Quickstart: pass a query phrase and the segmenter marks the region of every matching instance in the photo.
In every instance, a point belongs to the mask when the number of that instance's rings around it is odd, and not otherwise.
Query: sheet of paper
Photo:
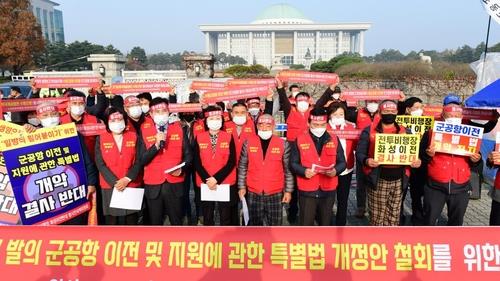
[[[248,225],[249,219],[249,212],[247,203],[245,197],[243,197],[242,199],[241,197],[242,208],[243,216],[245,225]]]
[[[176,170],[185,166],[185,162],[182,162],[182,163],[178,165],[168,169],[163,172],[167,174],[172,172]]]
[[[201,201],[210,201],[225,202],[229,202],[230,200],[230,188],[229,184],[225,184],[217,185],[217,188],[214,190],[210,190],[206,184],[201,184]]]
[[[333,164],[330,166],[326,167],[314,164],[312,166],[312,171],[318,173],[327,173],[325,172],[329,171],[334,168],[335,165]]]
[[[113,189],[112,197],[111,198],[110,207],[131,210],[141,210],[144,196],[144,188],[132,188],[127,187],[123,191],[119,191],[115,189]]]

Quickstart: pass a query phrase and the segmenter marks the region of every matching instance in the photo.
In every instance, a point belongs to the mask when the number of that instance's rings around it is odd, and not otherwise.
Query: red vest
[[[284,140],[276,136],[272,136],[264,159],[260,138],[254,135],[248,137],[247,141],[248,166],[246,182],[248,188],[252,193],[271,195],[282,192],[284,187],[284,170],[283,166],[284,144]]]
[[[120,152],[114,139],[112,133],[106,132],[100,135],[100,146],[101,154],[105,164],[113,173],[118,179],[120,179],[126,176],[129,170],[133,165],[135,161],[137,138],[136,132],[125,131],[123,135],[122,147]],[[142,175],[139,176],[133,181],[128,184],[128,187],[137,187],[141,185],[142,179]],[[104,178],[100,172],[100,184],[102,188],[107,189],[113,188]]]
[[[313,164],[326,167],[336,164],[338,141],[337,137],[331,134],[331,140],[322,147],[321,155],[318,155],[315,145],[308,131],[299,135],[296,140],[298,149],[300,154],[301,165],[307,168],[312,168]],[[320,189],[326,191],[331,191],[337,189],[338,180],[338,176],[332,177],[322,174],[317,174],[309,179],[297,175],[297,185],[299,190],[308,192]]]
[[[193,136],[195,140],[198,135],[198,134],[205,131],[204,119],[198,119],[200,120],[196,120],[193,124],[192,131],[193,129]]]
[[[496,189],[500,190],[500,168],[497,172],[494,185],[495,189]]]
[[[359,108],[357,112],[356,126],[357,128],[362,130],[369,126],[373,124],[377,124],[380,119],[380,117],[378,113],[376,113],[372,121],[370,114],[365,108]]]
[[[255,127],[252,121],[251,117],[247,117],[247,121],[242,127],[242,131],[241,129],[240,135],[238,135],[237,130],[237,126],[233,121],[229,121],[224,124],[225,130],[227,133],[231,134],[235,143],[236,153],[236,159],[237,159],[236,163],[238,163],[241,152],[241,151],[243,144],[248,137],[253,135],[254,136],[256,135],[255,131]]]
[[[368,157],[370,158],[374,158],[375,144],[377,131],[375,129],[378,123],[379,122],[371,124],[370,131],[370,137],[369,148]],[[399,126],[399,132],[397,132],[395,127],[390,129],[383,129],[383,133],[386,134],[406,134],[406,128],[402,126]],[[363,163],[363,170],[366,175],[369,175],[373,169]],[[410,174],[410,166],[405,166],[405,173],[408,177]],[[398,166],[388,165],[384,165],[385,168],[391,168],[400,167]]]
[[[95,161],[95,148],[96,136],[85,136],[83,137],[85,145],[93,161],[94,159]],[[95,124],[100,123],[96,117],[87,113],[82,114],[82,123],[85,124]],[[60,117],[60,123],[63,124],[68,124],[73,122],[72,118],[71,120],[71,116],[69,113]]]
[[[212,152],[212,148],[210,136],[208,131],[199,134],[197,138],[197,143],[199,150],[201,162],[202,165],[206,170],[211,177],[226,165],[230,155],[230,144],[232,136],[224,131],[219,131],[216,147],[215,153]],[[236,165],[230,174],[225,178],[221,184],[227,184],[234,185],[236,182]],[[197,172],[196,175],[196,183],[199,188],[202,182],[201,178]]]
[[[175,166],[180,164],[182,162],[183,146],[183,138],[185,137],[181,126],[176,122],[168,126],[164,149],[160,150],[151,162],[144,167],[144,183],[150,185],[157,185],[162,184],[166,181],[169,183],[179,183],[184,181],[184,173],[177,177],[164,173],[164,171]],[[146,117],[144,121],[141,125],[142,137],[147,150],[148,149],[153,146],[156,142],[157,127],[151,117]]]
[[[428,176],[434,181],[440,183],[448,183],[451,181],[458,184],[464,184],[470,179],[470,175],[469,156],[461,156],[442,153],[436,152],[434,156],[428,165]],[[433,135],[432,134],[432,130],[429,130],[429,136]]]
[[[354,150],[357,144],[357,140],[347,139],[346,140],[346,146],[344,150],[346,156],[346,160],[347,164],[346,169],[352,169],[354,166],[355,161]],[[328,122],[327,130],[331,135],[335,135],[335,132],[342,130],[339,128],[333,129],[329,123]],[[347,123],[344,126],[344,130],[353,130],[356,128],[353,124]]]
[[[310,109],[308,110],[304,113],[303,114],[299,112],[298,111],[295,107],[292,107],[292,108],[286,121],[287,125],[287,140],[290,141],[295,141],[298,135],[299,135],[305,132],[308,132],[308,120],[310,113]]]

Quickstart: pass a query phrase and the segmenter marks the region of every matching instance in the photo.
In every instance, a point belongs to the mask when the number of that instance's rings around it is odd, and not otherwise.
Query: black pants
[[[138,217],[139,213],[134,213],[129,215],[123,216],[110,216],[112,215],[105,216],[105,224],[108,225],[137,225],[138,223]]]
[[[492,200],[491,210],[490,215],[490,226],[500,226],[500,203],[494,200]]]
[[[183,211],[183,206],[184,186],[183,182],[179,183],[170,183],[166,182],[160,185],[145,185],[145,196],[147,203],[149,214],[150,225],[163,225],[167,215],[171,225],[182,225]]]
[[[452,194],[448,194],[441,190],[429,187],[426,183],[424,187],[424,200],[425,224],[433,226],[436,225],[437,221],[440,216],[445,204],[447,205],[448,211],[448,226],[459,226],[463,224],[463,220],[467,207],[469,199],[469,193],[466,191]]]
[[[352,178],[352,172],[342,176],[342,175],[338,177],[337,198],[337,205],[336,222],[336,226],[346,226],[347,216],[348,200]]]
[[[363,165],[358,161],[356,161],[356,186],[357,184],[356,190],[357,208],[362,209],[366,209],[367,196],[366,181],[366,176],[363,171]]]
[[[230,202],[217,202],[218,210],[220,218],[220,226],[236,226],[240,225],[238,211],[238,190],[235,184],[230,187]],[[203,217],[203,224],[206,226],[211,226],[215,225],[215,208],[216,202],[210,201],[201,201],[200,204]]]
[[[87,211],[61,224],[62,225],[88,225],[88,218],[89,212]]]
[[[332,217],[333,207],[335,199],[335,195],[327,197],[318,198],[314,197],[310,197],[299,194],[299,205],[300,209],[299,218],[299,224],[303,226],[313,226],[316,217],[320,226],[326,226],[331,225],[331,221]]]
[[[192,179],[191,172],[189,172],[185,175],[184,186],[183,206],[183,214],[188,218],[188,222],[191,222],[191,218],[192,214],[191,209],[190,192],[192,184]]]

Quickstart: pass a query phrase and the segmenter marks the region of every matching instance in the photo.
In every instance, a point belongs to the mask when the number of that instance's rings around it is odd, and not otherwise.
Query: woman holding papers
[[[201,201],[201,206],[204,225],[215,225],[214,219],[215,201],[219,201],[218,204],[221,225],[239,225],[237,198],[238,198],[236,184],[236,151],[234,141],[230,133],[220,130],[223,126],[223,114],[221,108],[217,106],[208,106],[204,111],[206,131],[199,134],[196,138],[194,146],[194,164],[196,172],[196,183],[198,188],[201,188],[201,197],[196,199]],[[204,195],[212,197],[210,199],[204,198]]]
[[[102,133],[96,140],[95,154],[96,160],[96,165],[99,171],[103,206],[103,211],[106,225],[136,225],[138,220],[138,210],[118,208],[114,208],[110,206],[114,193],[127,192],[126,189],[141,187],[142,183],[141,166],[139,159],[142,151],[136,148],[141,146],[136,144],[140,141],[134,131],[125,130],[128,121],[125,112],[114,107],[110,107],[105,111],[104,120],[106,127],[106,132]],[[120,199],[134,201],[134,198],[128,198],[124,196]],[[126,206],[128,202],[116,202]]]

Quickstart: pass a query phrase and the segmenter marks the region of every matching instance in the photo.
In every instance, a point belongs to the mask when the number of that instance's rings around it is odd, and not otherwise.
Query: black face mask
[[[381,117],[382,123],[387,125],[389,124],[393,124],[396,120],[396,114],[382,114]]]

